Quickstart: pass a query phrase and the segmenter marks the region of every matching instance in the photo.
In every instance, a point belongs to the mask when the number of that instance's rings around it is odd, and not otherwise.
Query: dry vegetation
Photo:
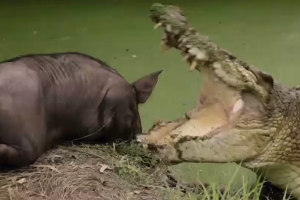
[[[203,190],[187,189],[183,194],[182,189],[168,187],[169,184],[177,185],[165,177],[168,170],[163,163],[138,145],[133,144],[129,145],[120,144],[115,146],[93,145],[67,146],[60,146],[48,152],[42,157],[32,166],[14,171],[0,172],[0,200],[74,200],[85,199],[90,200],[94,199],[109,200],[133,200],[186,199],[258,199],[257,195],[260,189],[260,185],[251,190],[245,186],[239,191],[227,191],[223,197],[219,194],[219,188],[213,186],[209,189]],[[203,192],[199,195],[200,190]]]
[[[125,155],[124,150],[132,151],[129,146],[123,149],[106,146],[94,145],[92,146],[83,145],[69,147],[61,146],[52,150],[39,159],[37,163],[28,168],[15,171],[4,172],[0,174],[0,200],[13,199],[33,199],[31,200],[43,199],[55,200],[88,199],[161,199],[160,188],[161,183],[157,180],[163,170],[158,170],[152,167],[156,159],[151,159],[146,153],[142,156],[134,155],[136,156]]]

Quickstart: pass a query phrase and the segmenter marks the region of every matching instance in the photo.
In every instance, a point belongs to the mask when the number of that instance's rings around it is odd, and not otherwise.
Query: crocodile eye
[[[264,72],[261,72],[260,74],[263,80],[264,81],[270,84],[271,88],[275,87],[274,86],[274,80],[272,76]]]

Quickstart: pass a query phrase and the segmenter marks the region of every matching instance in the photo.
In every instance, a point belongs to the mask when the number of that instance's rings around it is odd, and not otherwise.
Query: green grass
[[[75,1],[67,0],[60,3],[53,1],[25,1],[1,1],[0,6],[0,60],[27,53],[40,53],[70,51],[78,51],[90,54],[106,61],[115,68],[130,81],[134,80],[153,71],[163,69],[164,71],[152,96],[146,104],[141,106],[142,122],[146,131],[155,119],[172,119],[180,116],[195,105],[201,83],[201,77],[196,73],[189,73],[186,65],[181,59],[179,52],[173,50],[165,54],[161,54],[159,44],[162,32],[153,30],[153,24],[149,18],[149,8],[154,1],[121,0],[103,1]],[[178,1],[162,0],[159,3],[175,4],[183,8],[192,24],[200,31],[222,47],[227,49],[244,60],[272,74],[278,81],[290,85],[299,83],[300,68],[298,66],[300,62],[299,50],[300,40],[300,24],[299,1],[268,1],[264,0],[248,1],[229,0],[225,1],[218,0],[208,1]],[[225,184],[230,180],[237,168],[239,169],[233,185],[237,187],[243,184],[243,177],[246,177],[250,184],[255,184],[255,177],[252,173],[233,164],[220,165],[208,164],[184,164],[173,168],[187,180],[194,180],[197,173],[200,180]]]
[[[191,190],[191,187],[184,187],[188,189],[187,193],[182,193],[178,186],[170,188],[170,187],[165,188],[163,183],[158,184],[160,179],[165,175],[167,166],[149,152],[138,145],[133,145],[128,146],[122,145],[118,145],[111,157],[124,158],[117,161],[118,170],[117,170],[119,177],[134,185],[145,186],[149,188],[154,187],[159,188],[163,195],[163,199],[176,200],[216,200],[259,200],[259,195],[262,189],[263,183],[257,180],[250,186],[247,177],[243,177],[241,185],[234,185],[234,182],[239,173],[240,168],[236,168],[231,177],[228,177],[227,184],[224,186],[214,183],[210,184],[210,186],[204,186],[202,180],[196,180],[197,185],[196,191]],[[182,180],[175,171],[171,170],[174,176],[175,173],[180,185],[186,184],[186,181]],[[289,200],[288,195],[282,200]],[[199,175],[193,175],[195,177],[199,178]],[[103,149],[103,146],[98,149]],[[105,147],[109,149],[112,147]]]

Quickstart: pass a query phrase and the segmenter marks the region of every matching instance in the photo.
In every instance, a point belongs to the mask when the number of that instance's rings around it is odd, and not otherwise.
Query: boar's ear
[[[156,85],[158,80],[158,76],[160,75],[163,70],[162,70],[155,72],[145,76],[139,79],[132,83],[132,85],[136,92],[137,98],[138,103],[145,103],[151,94]]]

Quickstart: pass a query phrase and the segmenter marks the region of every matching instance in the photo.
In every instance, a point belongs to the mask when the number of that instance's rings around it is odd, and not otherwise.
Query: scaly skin
[[[158,149],[160,156],[171,164],[176,164],[182,162],[204,162],[217,163],[236,162],[255,171],[277,186],[288,192],[300,200],[300,94],[297,87],[289,88],[275,82],[272,76],[240,60],[230,53],[220,48],[194,29],[189,27],[187,20],[182,10],[178,7],[158,4],[154,4],[151,9],[150,17],[155,24],[155,28],[163,27],[166,36],[161,40],[165,50],[172,48],[180,50],[185,59],[190,65],[192,70],[200,71],[203,77],[203,84],[198,106],[184,118],[171,122],[157,123],[147,136],[138,136],[142,142]]]

